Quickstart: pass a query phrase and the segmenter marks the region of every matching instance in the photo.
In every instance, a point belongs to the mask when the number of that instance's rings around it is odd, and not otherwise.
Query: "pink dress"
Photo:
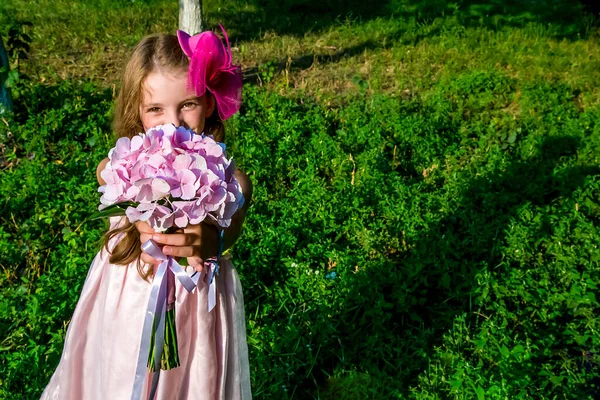
[[[109,254],[105,250],[98,253],[90,268],[77,305],[68,328],[61,360],[49,383],[41,396],[41,400],[127,400],[131,398],[145,312],[152,286],[139,276],[135,262],[127,266],[119,266],[108,263]],[[239,277],[230,259],[224,256],[220,263],[220,273],[217,277],[217,304],[209,314],[207,300],[208,286],[200,280],[195,290],[191,294],[176,280],[176,319],[181,367],[161,372],[156,399],[161,400],[213,399],[224,400],[251,399],[243,298]],[[151,374],[147,373],[142,399],[147,399],[151,381]],[[111,228],[120,223],[122,217],[111,217]],[[110,250],[114,247],[118,238],[114,238],[109,245]],[[188,273],[194,270],[188,267]]]

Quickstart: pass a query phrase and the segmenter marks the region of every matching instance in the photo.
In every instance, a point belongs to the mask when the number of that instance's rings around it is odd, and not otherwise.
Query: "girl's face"
[[[183,126],[188,129],[192,129],[198,133],[203,132],[206,117],[208,117],[213,113],[215,106],[214,98],[210,95],[198,97],[187,91],[187,71],[171,72],[156,71],[149,74],[144,81],[142,100],[140,107],[141,122],[145,130],[153,126],[171,123],[177,126]]]

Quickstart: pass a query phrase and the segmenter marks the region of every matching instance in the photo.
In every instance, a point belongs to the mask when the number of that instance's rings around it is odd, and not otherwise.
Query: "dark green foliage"
[[[600,171],[595,162],[598,131],[593,122],[600,116],[597,109],[581,113],[574,102],[578,90],[539,82],[523,86],[501,74],[474,71],[441,85],[431,98],[405,101],[378,96],[360,99],[341,109],[327,110],[254,91],[246,96],[247,111],[235,120],[233,149],[239,164],[249,171],[258,189],[243,239],[236,245],[236,255],[243,267],[251,341],[255,351],[253,376],[262,376],[257,392],[266,397],[282,397],[282,383],[286,392],[303,398],[307,382],[355,370],[379,377],[381,399],[405,392],[410,385],[415,396],[487,393],[491,397],[539,396],[592,398],[598,389],[596,297],[594,291],[598,281],[597,180]],[[519,119],[506,111],[513,102],[521,109]]]
[[[74,308],[89,265],[98,248],[98,241],[106,223],[97,221],[83,224],[85,217],[96,209],[95,167],[108,149],[107,115],[112,103],[111,95],[101,92],[91,85],[78,86],[65,82],[63,86],[51,88],[38,85],[27,87],[27,100],[12,118],[5,118],[0,128],[1,155],[0,188],[0,266],[4,275],[0,280],[0,328],[2,343],[0,398],[33,398],[39,395],[60,358],[66,325]]]
[[[303,398],[323,390],[332,396],[341,389],[363,396],[387,398],[411,392],[416,397],[487,394],[493,397],[593,397],[599,388],[597,315],[599,191],[597,108],[581,112],[574,100],[578,91],[564,85],[539,82],[523,85],[497,72],[473,71],[441,84],[429,98],[396,99],[378,95],[358,98],[342,108],[326,109],[305,100],[302,104],[247,85],[244,108],[229,126],[230,152],[255,183],[254,201],[242,237],[234,249],[245,291],[254,392],[258,398]],[[113,143],[108,133],[111,96],[88,85],[65,83],[57,88],[31,84],[26,91],[29,100],[0,131],[5,141],[0,190],[2,201],[1,257],[3,270],[0,320],[5,351],[0,359],[3,398],[37,397],[59,359],[66,327],[104,227],[100,221],[82,223],[98,204],[94,168]],[[344,389],[346,377],[364,385]],[[507,115],[510,104],[520,109],[518,118]]]

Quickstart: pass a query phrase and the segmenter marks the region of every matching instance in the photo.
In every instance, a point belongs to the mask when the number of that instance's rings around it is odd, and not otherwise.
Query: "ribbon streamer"
[[[210,265],[210,269],[208,272],[208,278],[207,280],[209,284],[208,301],[208,310],[209,312],[215,307],[216,303],[216,282],[214,279],[215,275],[218,275],[218,262],[211,260],[208,264]]]
[[[205,264],[211,265],[207,276],[207,283],[209,284],[208,301],[208,310],[209,312],[215,307],[216,303],[216,285],[215,276],[219,274],[219,263],[221,256],[223,252],[223,242],[224,230],[219,230],[219,241],[218,252],[216,257],[209,258]]]
[[[162,261],[157,270],[152,285],[151,292],[145,317],[141,342],[131,400],[140,400],[147,369],[147,363],[151,339],[153,322],[156,314],[157,321],[155,335],[155,356],[154,360],[155,370],[153,376],[149,399],[154,399],[156,392],[160,371],[160,364],[164,343],[164,332],[167,296],[167,281],[166,275],[172,272],[188,292],[192,292],[197,285],[200,274],[195,273],[191,278],[179,263],[170,256],[166,256],[155,242],[150,239],[142,245],[142,250],[154,258]]]

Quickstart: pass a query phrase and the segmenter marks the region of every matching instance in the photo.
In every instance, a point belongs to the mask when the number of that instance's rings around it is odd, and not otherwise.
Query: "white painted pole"
[[[197,34],[203,30],[202,17],[202,0],[179,0],[179,29],[191,35]]]

